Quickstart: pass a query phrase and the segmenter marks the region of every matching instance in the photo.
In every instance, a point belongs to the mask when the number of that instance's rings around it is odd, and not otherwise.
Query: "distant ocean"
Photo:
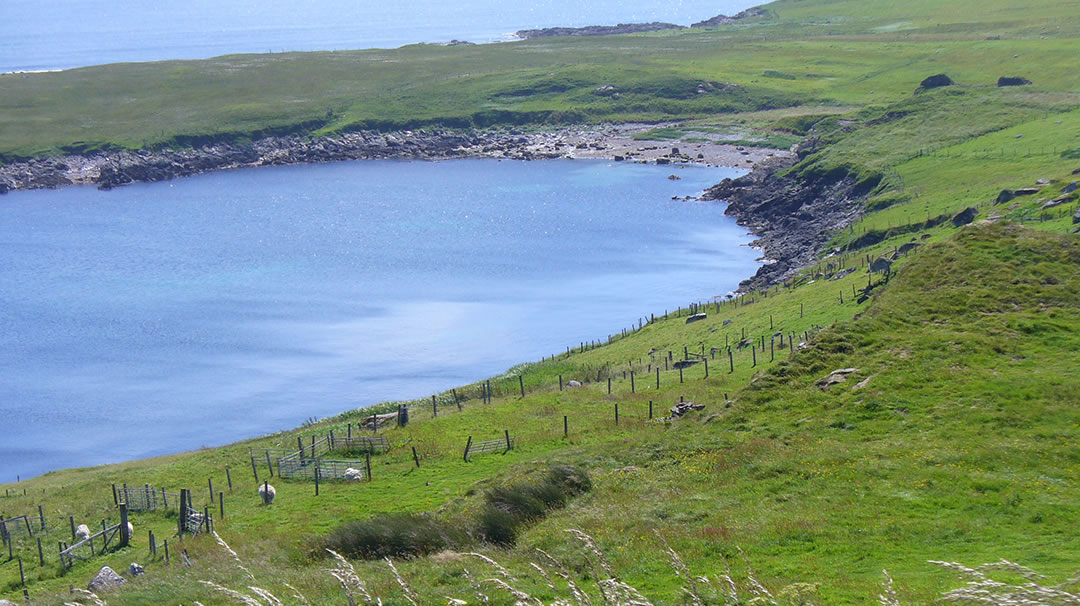
[[[560,26],[612,25],[618,23],[662,21],[685,25],[721,14],[733,14],[762,2],[751,0],[676,0],[664,2],[633,0],[540,0],[529,2],[507,2],[503,0],[397,0],[389,3],[364,0],[160,0],[3,0],[0,4],[0,72],[54,70],[110,63],[205,58],[224,54],[396,47],[419,42],[445,42],[453,39],[483,42],[506,40],[516,30]]]

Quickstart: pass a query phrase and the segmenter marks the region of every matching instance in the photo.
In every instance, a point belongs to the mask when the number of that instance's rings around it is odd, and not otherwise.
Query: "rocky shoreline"
[[[678,144],[634,140],[633,135],[652,127],[648,125],[614,125],[603,127],[566,128],[545,132],[526,132],[517,130],[463,131],[428,129],[387,133],[362,131],[319,137],[296,135],[265,137],[249,143],[217,143],[183,149],[137,150],[37,158],[0,167],[0,193],[15,190],[54,188],[70,185],[94,185],[106,189],[135,182],[156,182],[218,170],[251,167],[367,159],[402,159],[441,160],[459,158],[491,158],[521,160],[561,158],[586,158],[674,165],[699,164],[749,167],[766,158],[788,153],[774,150],[705,143]]]
[[[779,174],[796,162],[798,158],[787,156],[759,163],[750,173],[735,179],[727,179],[707,190],[701,199],[727,202],[726,214],[736,217],[738,224],[748,228],[758,239],[750,244],[763,252],[766,262],[754,275],[740,284],[741,291],[767,287],[791,278],[801,269],[813,263],[832,235],[855,221],[861,212],[864,194],[857,191],[855,180],[850,177],[810,181]]]

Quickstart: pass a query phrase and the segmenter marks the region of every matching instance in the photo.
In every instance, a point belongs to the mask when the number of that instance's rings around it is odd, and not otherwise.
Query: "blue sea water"
[[[753,0],[675,0],[664,2],[637,0],[536,0],[529,2],[506,2],[502,0],[400,0],[389,2],[362,0],[109,0],[3,0],[0,4],[0,72],[50,70],[108,63],[203,58],[225,54],[396,47],[417,42],[443,42],[455,39],[483,42],[503,40],[516,30],[558,26],[610,25],[618,23],[662,21],[686,25],[723,13],[731,14],[760,3]]]
[[[605,338],[648,314],[725,293],[754,271],[756,252],[745,245],[749,237],[716,204],[672,201],[738,173],[736,169],[683,168],[568,160],[533,162],[461,160],[442,162],[366,161],[225,171],[157,184],[135,184],[104,193],[88,186],[0,195],[0,415],[5,429],[0,445],[0,481],[65,467],[97,464],[220,444],[297,425],[310,416],[320,417],[380,401],[419,397],[495,374],[517,363],[556,353],[584,339]],[[681,181],[665,178],[678,169]]]

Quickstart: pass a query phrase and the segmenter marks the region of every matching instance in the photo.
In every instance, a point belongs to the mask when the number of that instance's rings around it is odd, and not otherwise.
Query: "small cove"
[[[751,239],[717,204],[672,201],[672,196],[693,195],[739,170],[722,168],[678,168],[591,161],[499,162],[491,159],[439,162],[370,161],[223,171],[164,183],[137,184],[106,192],[84,187],[12,193],[0,198],[0,367],[0,405],[9,437],[0,446],[0,477],[29,476],[62,467],[91,465],[220,444],[297,425],[310,416],[322,417],[380,401],[419,397],[504,371],[512,365],[555,353],[580,340],[605,338],[645,314],[726,293],[755,270],[757,252],[744,245]]]

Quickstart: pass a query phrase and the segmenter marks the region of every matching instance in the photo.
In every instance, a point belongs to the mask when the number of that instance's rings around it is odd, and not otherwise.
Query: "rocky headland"
[[[736,179],[726,179],[707,190],[701,199],[723,201],[728,204],[724,213],[735,217],[739,225],[744,226],[759,238],[750,245],[761,250],[766,260],[753,277],[743,281],[739,287],[743,290],[763,288],[793,277],[798,270],[814,262],[831,235],[852,223],[860,214],[865,193],[859,191],[853,177],[829,178],[810,180],[788,176],[783,172],[798,160],[792,156],[773,158],[759,164],[749,173]]]

